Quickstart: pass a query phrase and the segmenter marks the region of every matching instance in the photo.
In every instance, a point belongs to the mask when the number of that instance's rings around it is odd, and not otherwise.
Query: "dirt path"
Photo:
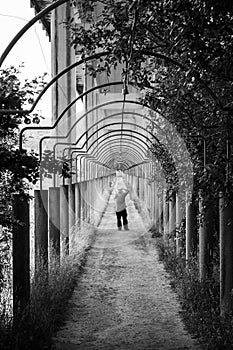
[[[169,284],[168,277],[158,257],[151,239],[145,230],[142,221],[134,207],[132,201],[128,202],[129,223],[130,231],[124,231],[120,232],[115,229],[116,223],[114,212],[113,196],[111,196],[107,210],[98,231],[95,243],[89,253],[84,271],[71,299],[66,322],[54,339],[54,349],[65,350],[90,350],[127,350],[194,349],[199,349],[195,341],[184,328],[180,315],[180,307],[176,297]]]

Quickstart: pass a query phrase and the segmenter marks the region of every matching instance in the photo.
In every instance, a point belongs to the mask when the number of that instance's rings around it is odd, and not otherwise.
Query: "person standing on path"
[[[127,213],[125,199],[129,192],[129,189],[120,188],[117,192],[114,199],[115,199],[115,203],[117,220],[117,224],[118,230],[122,230],[122,225],[121,218],[122,218],[124,229],[125,230],[129,230],[128,226]]]

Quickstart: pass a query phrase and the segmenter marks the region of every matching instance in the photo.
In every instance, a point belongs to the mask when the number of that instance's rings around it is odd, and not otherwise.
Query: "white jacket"
[[[118,191],[115,196],[115,206],[116,212],[119,212],[125,209],[126,207],[125,198],[129,192],[130,191],[126,189],[122,189]]]

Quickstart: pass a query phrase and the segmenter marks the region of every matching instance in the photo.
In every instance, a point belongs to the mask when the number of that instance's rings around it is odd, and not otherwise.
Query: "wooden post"
[[[29,203],[27,199],[22,200],[19,195],[15,195],[13,199],[13,206],[14,218],[19,221],[19,224],[15,223],[13,226],[13,293],[13,312],[14,318],[17,318],[25,309],[28,305],[30,297],[30,241],[29,218]]]
[[[187,192],[186,193],[186,261],[187,261],[193,256],[196,254],[197,244],[196,218],[197,214],[195,208],[195,206],[193,200],[192,195]]]
[[[34,193],[34,227],[35,227],[34,231],[35,237],[35,268],[36,272],[40,267],[42,263],[44,269],[48,272],[48,190],[35,190]]]
[[[49,247],[51,253],[51,249],[54,249],[55,254],[59,262],[60,258],[60,188],[55,187],[51,187],[50,189],[49,187],[49,241],[50,245]]]
[[[69,253],[69,221],[68,223],[69,215],[68,195],[68,185],[64,185],[60,187],[60,228],[61,242],[60,240],[61,246],[61,250],[62,256],[68,255]]]
[[[219,212],[220,246],[220,303],[221,315],[224,315],[233,311],[233,298],[232,294],[233,286],[233,206],[231,202],[226,199],[223,192],[220,192],[219,197]]]

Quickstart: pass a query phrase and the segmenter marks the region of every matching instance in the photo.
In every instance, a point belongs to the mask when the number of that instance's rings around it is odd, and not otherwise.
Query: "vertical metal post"
[[[163,232],[163,197],[161,193],[159,193],[158,196],[158,229],[160,234],[164,233]]]
[[[27,199],[22,200],[19,195],[14,195],[13,202],[13,210],[15,219],[21,223],[19,224],[15,223],[13,227],[13,312],[14,318],[17,318],[25,309],[28,305],[30,296],[30,241],[29,218],[29,203]]]
[[[158,199],[158,217],[159,215],[158,222],[158,227],[159,233],[163,234],[163,194],[159,194]]]
[[[179,255],[182,247],[182,241],[180,233],[181,223],[181,218],[182,220],[181,213],[181,206],[179,194],[177,192],[176,197],[176,254]]]
[[[69,254],[69,221],[68,223],[69,215],[68,195],[68,185],[62,185],[60,188],[60,225],[61,245],[61,249],[62,257]]]
[[[73,225],[74,227],[75,221],[75,184],[70,184],[68,187],[68,194],[69,212],[69,220],[68,218],[69,224],[69,232],[71,232]]]
[[[233,286],[233,206],[225,197],[224,193],[220,191],[219,198],[219,218],[220,240],[220,303],[221,315],[224,315],[233,311],[233,298],[232,294]]]
[[[34,224],[35,230],[34,228],[35,242],[35,268],[36,272],[42,263],[44,269],[48,272],[48,190],[34,190]]]
[[[86,217],[86,194],[85,185],[85,181],[82,181],[80,184],[80,196],[81,194],[80,200],[81,198],[80,203],[80,213],[81,225],[84,221],[85,223]]]
[[[80,183],[76,183],[75,186],[75,223],[79,225],[78,226],[80,225],[80,218],[81,212],[80,207],[81,209],[81,198],[80,187]]]
[[[173,193],[169,201],[169,235],[171,239],[171,240],[172,245],[175,241],[176,227],[176,197],[175,193]]]
[[[90,180],[87,180],[86,183],[86,211],[87,221],[89,224],[90,220]]]
[[[166,197],[166,192],[168,191],[164,190],[163,195],[163,219],[164,235],[164,239],[167,243],[168,239],[169,221],[169,204]]]
[[[69,239],[69,252],[70,254],[73,248],[74,248],[73,244],[74,240],[74,233],[73,229],[75,224],[75,184],[70,184],[68,187],[68,219],[69,229],[68,233]]]
[[[199,196],[199,218],[201,213],[202,214],[200,219],[199,220],[199,270],[200,280],[205,280],[208,276],[210,272],[210,248],[209,241],[210,235],[212,231],[213,216],[212,211],[210,206],[204,210],[204,199],[202,193],[200,193]]]
[[[197,232],[196,231],[196,214],[195,207],[193,201],[192,195],[188,192],[186,192],[186,261],[188,261],[191,257],[195,255],[196,249]]]
[[[49,187],[49,241],[50,247],[49,245],[50,251],[54,249],[54,252],[58,261],[60,260],[60,188],[55,187],[51,187],[50,189]]]

